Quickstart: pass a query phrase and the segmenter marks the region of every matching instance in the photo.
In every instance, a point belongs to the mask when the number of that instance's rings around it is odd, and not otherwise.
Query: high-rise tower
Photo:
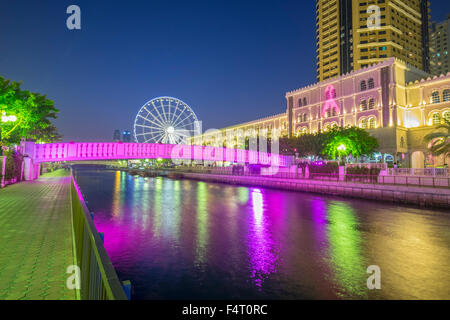
[[[429,72],[429,2],[424,0],[316,0],[317,69],[317,80],[320,81],[363,68],[391,57],[396,57],[424,71]]]
[[[431,63],[430,70],[431,74],[436,75],[445,74],[450,71],[450,57],[449,53],[450,37],[450,14],[445,21],[438,23],[432,23],[431,33],[430,40],[430,49]]]

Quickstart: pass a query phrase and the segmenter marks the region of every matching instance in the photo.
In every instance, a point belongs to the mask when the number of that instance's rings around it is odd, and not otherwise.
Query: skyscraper
[[[131,141],[131,132],[127,130],[123,131],[122,141],[126,143],[130,143]]]
[[[121,131],[117,129],[116,131],[115,129],[113,136],[113,140],[114,142],[118,142],[121,141]]]
[[[425,0],[337,0],[333,1],[325,0],[316,0],[317,76],[317,80],[320,81],[360,69],[384,60],[390,57],[396,57],[424,71],[429,72],[429,2]]]
[[[433,22],[431,27],[430,44],[430,52],[431,60],[430,69],[431,74],[436,75],[445,74],[449,72],[450,60],[449,50],[450,38],[450,14],[445,21],[438,23]]]

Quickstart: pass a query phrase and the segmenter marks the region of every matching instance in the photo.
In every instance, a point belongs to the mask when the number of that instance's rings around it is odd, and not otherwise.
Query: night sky
[[[203,129],[218,128],[286,111],[284,93],[315,82],[315,0],[277,1],[219,1],[215,0],[203,1],[138,1],[62,0],[44,1],[0,0],[0,76],[23,82],[22,88],[47,94],[61,111],[56,124],[66,141],[111,141],[114,129],[132,129],[135,116],[143,104],[154,97],[167,95],[179,98],[191,106],[203,124]],[[82,13],[82,31],[71,31],[66,28],[66,8],[72,4],[80,5]],[[450,0],[431,0],[432,20],[441,21],[450,11]]]

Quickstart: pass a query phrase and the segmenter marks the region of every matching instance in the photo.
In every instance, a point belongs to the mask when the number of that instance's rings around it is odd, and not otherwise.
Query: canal
[[[78,169],[74,175],[88,202],[89,209],[95,213],[95,224],[99,232],[104,232],[106,249],[121,280],[131,280],[133,287],[133,299],[450,299],[450,213],[375,202],[269,189],[246,187],[186,180],[172,180],[164,178],[136,178],[120,171]],[[380,266],[381,273],[381,290],[368,290],[366,283],[368,276],[366,269],[372,265]]]

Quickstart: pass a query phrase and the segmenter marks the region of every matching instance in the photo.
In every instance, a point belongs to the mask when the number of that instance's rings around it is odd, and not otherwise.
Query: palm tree
[[[429,134],[424,137],[424,141],[429,145],[429,149],[433,155],[439,156],[440,155],[444,155],[444,165],[446,157],[450,154],[450,121],[446,119],[444,123],[436,127],[436,131]],[[439,130],[441,129],[446,129],[443,131]]]

